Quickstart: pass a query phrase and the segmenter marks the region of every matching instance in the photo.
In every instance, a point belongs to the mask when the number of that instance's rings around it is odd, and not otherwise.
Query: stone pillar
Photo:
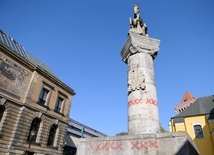
[[[160,128],[159,118],[158,113],[158,104],[156,91],[155,78],[154,72],[153,61],[155,58],[159,49],[160,41],[149,37],[136,34],[130,33],[128,38],[121,52],[122,59],[128,66],[128,134],[136,134],[155,133],[159,132]]]

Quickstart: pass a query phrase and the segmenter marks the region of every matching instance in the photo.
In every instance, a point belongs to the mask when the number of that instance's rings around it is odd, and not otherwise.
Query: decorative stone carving
[[[153,59],[157,56],[158,52],[156,49],[154,49],[149,51],[140,46],[139,46],[132,44],[134,45],[130,46],[130,52],[131,54],[140,53],[147,53],[151,55]]]
[[[136,68],[129,70],[128,77],[128,92],[130,93],[131,91],[140,90],[144,90],[146,89],[145,84],[145,76],[143,72],[143,69],[141,67],[137,67],[139,68]]]
[[[122,59],[126,64],[128,59],[131,55],[132,55],[136,53],[145,53],[151,55],[154,60],[156,56],[157,56],[159,48],[160,40],[155,39],[153,38],[147,37],[140,35],[132,33],[130,33],[126,42],[126,43],[121,52]]]
[[[8,100],[2,97],[1,99],[0,97],[0,105],[4,105],[7,101]]]
[[[140,15],[139,7],[138,5],[134,5],[134,16],[133,20],[131,17],[130,20],[130,27],[131,27],[129,31],[129,33],[135,33],[141,35],[148,36],[147,32],[147,28],[145,23],[143,21]]]
[[[0,87],[1,87],[5,90],[13,93],[18,95],[22,95],[20,94],[23,93],[23,90],[25,86],[25,80],[29,73],[20,66],[12,61],[7,59],[7,58],[2,55],[0,55]]]
[[[54,124],[58,125],[59,121],[60,120],[56,119],[55,120]]]
[[[42,118],[43,114],[42,112],[38,111],[36,111],[35,116],[39,118]]]

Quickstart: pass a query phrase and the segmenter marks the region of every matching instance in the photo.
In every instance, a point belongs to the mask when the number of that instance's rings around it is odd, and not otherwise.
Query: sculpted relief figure
[[[138,84],[137,88],[143,90],[145,90],[146,86],[145,85],[145,76],[143,72],[143,69],[142,68],[138,68]]]
[[[145,36],[148,36],[147,32],[147,28],[146,25],[143,21],[140,15],[139,7],[138,5],[134,5],[134,16],[133,20],[131,17],[130,20],[130,27],[131,27],[129,31],[129,33],[134,33]]]
[[[138,68],[133,69],[129,71],[128,76],[128,91],[129,93],[136,90],[144,90],[146,89],[145,82],[145,76],[143,72],[142,68],[138,67]]]
[[[137,78],[136,80],[136,74],[135,70],[130,70],[128,74],[128,92],[134,91],[135,90],[136,82]]]

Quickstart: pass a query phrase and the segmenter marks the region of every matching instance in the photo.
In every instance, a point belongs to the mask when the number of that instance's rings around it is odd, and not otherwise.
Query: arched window
[[[0,106],[0,122],[1,122],[5,109],[3,106]]]
[[[48,139],[47,144],[49,146],[53,146],[54,144],[55,137],[57,128],[57,124],[56,126],[55,124],[51,126]]]
[[[27,141],[34,142],[36,142],[37,135],[39,128],[41,120],[38,118],[34,118],[32,122],[30,130]]]
[[[194,130],[196,139],[197,138],[204,138],[203,130],[201,125],[194,125]]]

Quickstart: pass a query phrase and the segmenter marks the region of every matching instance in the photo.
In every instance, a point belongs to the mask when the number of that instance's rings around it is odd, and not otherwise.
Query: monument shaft
[[[155,39],[150,38],[146,36],[142,36],[135,34],[130,34],[121,53],[123,60],[128,66],[128,130],[129,134],[137,134],[154,133],[159,132],[160,128],[159,118],[158,113],[158,105],[156,91],[154,70],[153,61],[156,55],[159,48],[160,41]]]
[[[160,133],[160,126],[158,112],[158,105],[155,82],[155,77],[153,63],[159,49],[160,40],[159,40],[148,37],[147,31],[147,27],[140,16],[140,13],[138,5],[134,5],[134,19],[130,18],[130,25],[131,27],[128,33],[128,38],[121,52],[122,59],[128,66],[128,106],[128,135],[121,136],[86,139],[88,138],[80,139],[78,146],[78,155],[176,155],[199,155],[198,150],[191,139],[186,132],[170,133]]]

